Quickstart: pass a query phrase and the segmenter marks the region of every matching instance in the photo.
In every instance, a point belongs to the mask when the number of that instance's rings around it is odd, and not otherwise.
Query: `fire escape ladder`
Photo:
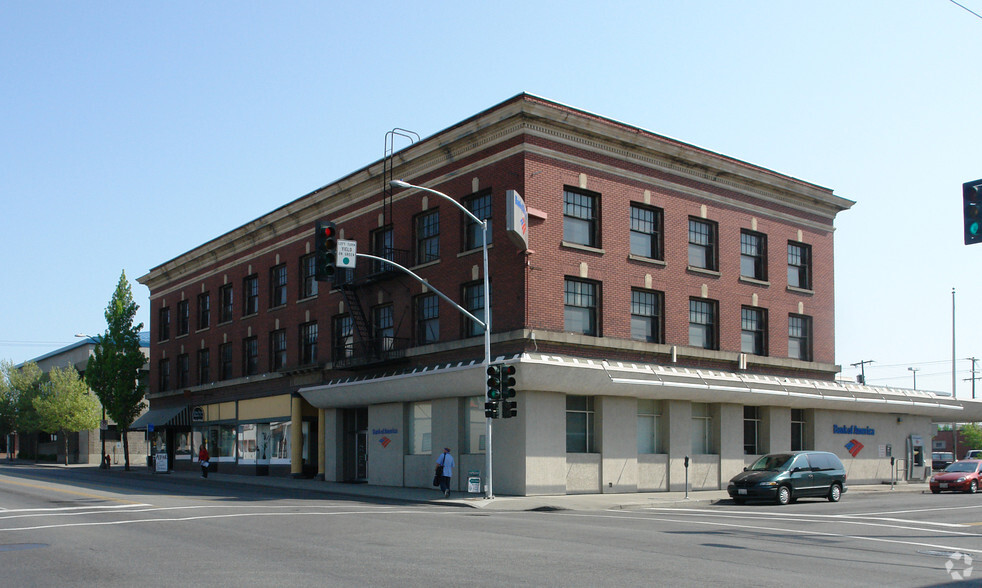
[[[351,283],[344,283],[339,288],[345,300],[346,306],[352,319],[355,340],[361,357],[368,358],[376,358],[378,347],[375,343],[372,330],[354,287]]]

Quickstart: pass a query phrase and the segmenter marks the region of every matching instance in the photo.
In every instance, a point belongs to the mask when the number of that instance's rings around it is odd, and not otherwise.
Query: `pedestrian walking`
[[[440,484],[440,489],[443,493],[445,497],[449,497],[449,490],[453,473],[454,461],[450,448],[445,447],[443,452],[437,462],[438,469],[442,468]]]
[[[210,457],[208,452],[204,444],[201,444],[199,450],[198,454],[199,464],[201,467],[201,478],[207,478],[208,470],[210,463]]]

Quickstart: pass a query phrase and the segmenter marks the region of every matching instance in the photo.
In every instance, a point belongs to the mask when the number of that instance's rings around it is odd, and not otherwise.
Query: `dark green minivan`
[[[834,453],[817,451],[800,451],[769,454],[760,458],[742,472],[731,479],[727,489],[730,496],[738,505],[750,500],[772,500],[780,504],[787,504],[803,497],[825,497],[831,502],[837,502],[846,490],[846,474],[840,459]]]

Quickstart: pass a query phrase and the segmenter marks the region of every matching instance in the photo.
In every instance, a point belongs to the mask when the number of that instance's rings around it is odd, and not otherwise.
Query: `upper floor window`
[[[631,216],[630,239],[630,253],[637,256],[660,260],[664,259],[662,249],[663,245],[663,213],[661,209],[636,204],[632,204],[630,211]]]
[[[439,300],[436,294],[427,294],[416,297],[416,317],[417,321],[416,337],[416,341],[418,345],[433,343],[439,341]]]
[[[231,284],[226,284],[221,287],[219,292],[220,296],[220,318],[219,322],[223,323],[231,321],[233,317],[234,300],[233,299],[233,288]]]
[[[718,271],[717,226],[715,222],[690,217],[688,233],[688,266],[713,271]]]
[[[232,347],[232,343],[224,343],[219,347],[220,370],[219,374],[221,380],[226,380],[232,378],[232,358],[233,354]]]
[[[287,362],[287,341],[286,332],[283,328],[270,333],[270,365],[271,371],[275,371],[284,368]]]
[[[691,297],[689,307],[689,346],[707,349],[718,349],[718,336],[717,332],[718,326],[718,302],[711,300]]]
[[[315,278],[316,270],[316,254],[309,254],[300,258],[300,299],[305,299],[317,295],[318,291],[318,283]]]
[[[190,317],[189,300],[180,300],[177,305],[178,322],[177,329],[177,335],[186,335],[189,333]]]
[[[478,218],[487,221],[487,241],[490,245],[492,241],[492,228],[491,195],[490,191],[484,193],[469,197],[464,200],[464,207]],[[465,230],[464,248],[468,250],[479,248],[483,246],[483,241],[482,228],[480,224],[476,223],[469,217],[464,214]]]
[[[245,278],[243,284],[244,300],[243,315],[248,316],[258,313],[258,302],[259,298],[258,287],[258,275],[252,275]]]
[[[170,337],[170,331],[171,313],[169,307],[164,307],[159,310],[158,331],[158,341],[167,341]]]
[[[423,264],[439,259],[439,210],[432,210],[416,216],[415,221],[415,264]]]
[[[197,384],[202,385],[210,382],[210,352],[208,348],[197,350],[197,369],[198,377]]]
[[[766,267],[766,236],[760,233],[745,230],[741,230],[741,276],[763,281],[767,280]]]
[[[333,333],[332,352],[334,361],[352,357],[354,352],[353,320],[350,314],[347,314],[333,318]]]
[[[383,306],[379,306],[372,309],[372,322],[374,334],[374,338],[378,350],[383,351],[387,351],[393,349],[394,339],[394,323],[393,306],[389,304]]]
[[[767,355],[767,314],[765,309],[754,307],[743,307],[741,310],[741,352],[757,355]]]
[[[663,323],[664,293],[655,291],[632,289],[631,312],[631,339],[654,343],[663,343]]]
[[[189,356],[188,354],[181,354],[177,356],[178,376],[178,388],[185,388],[189,386],[190,373]]]
[[[395,261],[394,239],[393,230],[391,226],[378,229],[371,233],[372,251],[372,255],[390,261]],[[391,266],[382,262],[373,260],[373,272],[383,272],[391,270]]]
[[[811,246],[803,243],[788,241],[788,286],[808,290],[812,289],[811,271]]]
[[[170,359],[163,359],[158,362],[158,375],[159,391],[163,392],[170,390],[171,383],[170,378]]]
[[[812,321],[811,317],[801,315],[793,314],[789,316],[789,327],[788,354],[789,358],[810,361],[812,360]]]
[[[574,191],[567,189],[564,193],[564,210],[563,241],[591,247],[599,247],[600,240],[599,235],[599,195]]]
[[[287,305],[287,268],[286,264],[280,264],[270,269],[270,307],[272,308]]]
[[[300,327],[300,336],[301,364],[304,365],[312,364],[317,362],[318,326],[316,321],[302,324]]]
[[[487,320],[485,312],[486,306],[484,299],[484,291],[483,282],[469,284],[464,286],[463,297],[464,304],[462,306],[469,312],[477,318],[483,321]],[[464,325],[464,332],[465,336],[477,336],[484,333],[484,328],[479,324],[467,317],[463,315]]]
[[[198,324],[197,328],[200,330],[205,329],[210,327],[210,293],[205,292],[198,295],[197,299],[198,307],[197,305],[198,315]]]
[[[248,376],[258,374],[258,338],[254,336],[244,339],[243,344],[243,355],[244,375]]]
[[[594,336],[599,336],[599,304],[598,285],[594,282],[568,278],[565,281],[565,303],[564,311],[565,331]]]

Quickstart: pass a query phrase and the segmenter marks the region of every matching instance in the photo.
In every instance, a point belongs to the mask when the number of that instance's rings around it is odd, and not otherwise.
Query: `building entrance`
[[[368,409],[364,408],[345,409],[343,414],[344,424],[343,473],[345,481],[363,483],[368,481]]]

